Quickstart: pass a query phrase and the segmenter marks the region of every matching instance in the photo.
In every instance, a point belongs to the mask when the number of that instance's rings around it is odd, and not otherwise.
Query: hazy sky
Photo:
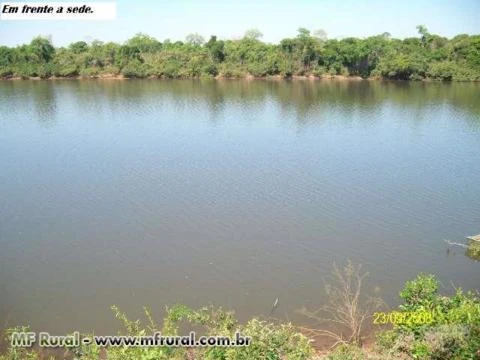
[[[416,25],[425,24],[430,32],[449,37],[461,33],[480,34],[480,0],[364,0],[241,0],[237,1],[225,0],[176,0],[138,1],[117,0],[117,19],[108,21],[0,21],[0,44],[10,46],[28,42],[36,35],[51,35],[54,45],[61,46],[76,41],[98,39],[104,41],[122,42],[139,32],[146,33],[162,41],[167,38],[174,40],[183,40],[188,33],[198,32],[207,39],[213,34],[221,38],[234,38],[242,36],[246,29],[257,28],[264,34],[263,40],[267,42],[277,42],[282,38],[295,36],[298,27],[305,27],[311,30],[324,29],[330,39],[349,36],[364,37],[388,31],[395,37],[417,36]]]

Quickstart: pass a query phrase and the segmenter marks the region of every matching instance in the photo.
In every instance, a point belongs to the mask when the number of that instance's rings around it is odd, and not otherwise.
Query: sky
[[[0,20],[0,45],[13,46],[29,42],[36,35],[51,36],[54,46],[64,46],[76,41],[90,41],[94,40],[123,42],[137,33],[142,32],[154,37],[161,41],[168,38],[174,41],[183,40],[189,33],[198,33],[208,40],[211,34],[221,39],[241,38],[246,29],[257,28],[264,34],[262,41],[276,43],[284,38],[296,36],[298,27],[304,27],[312,31],[322,29],[327,32],[328,38],[363,37],[389,32],[393,37],[400,38],[417,36],[416,25],[423,24],[432,33],[448,37],[463,33],[472,34],[480,34],[480,0],[297,0],[222,0],[155,0],[117,0],[117,16],[115,20],[95,21],[53,20],[22,21]]]

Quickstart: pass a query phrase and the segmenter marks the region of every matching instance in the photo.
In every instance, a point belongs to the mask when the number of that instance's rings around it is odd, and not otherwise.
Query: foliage
[[[330,354],[327,357],[328,360],[363,360],[365,357],[360,348],[357,347],[352,345],[347,345],[343,344],[335,348],[335,350]]]
[[[400,296],[406,303],[401,307],[405,310],[410,311],[425,307],[428,308],[435,300],[439,285],[434,275],[428,275],[420,274],[416,279],[406,282],[404,289],[400,291]]]
[[[118,334],[133,336],[142,336],[151,335],[157,332],[167,336],[177,335],[189,325],[197,330],[197,334],[205,335],[234,337],[236,332],[242,335],[251,337],[251,345],[240,347],[196,347],[192,348],[159,346],[139,347],[113,346],[106,348],[106,358],[113,360],[139,359],[144,360],[179,359],[220,359],[224,360],[275,359],[297,360],[308,359],[313,355],[313,349],[310,340],[299,332],[290,324],[278,324],[253,318],[245,324],[240,324],[234,317],[233,312],[224,311],[220,308],[206,307],[196,310],[190,308],[183,305],[177,305],[168,309],[162,327],[154,321],[149,309],[143,308],[147,322],[143,323],[139,320],[132,321],[115,306],[111,307],[116,317],[123,324],[124,330]],[[69,348],[69,354],[80,360],[92,360],[100,358],[101,349],[94,344],[88,345],[82,345],[77,348]],[[0,360],[39,360],[39,354],[28,349],[11,347],[5,355],[0,355]],[[28,331],[28,328],[18,328],[9,330],[7,334],[7,339],[12,331]]]
[[[466,251],[466,255],[472,259],[479,261],[480,259],[480,241],[470,240]]]
[[[451,39],[428,33],[426,26],[418,26],[419,37],[393,40],[388,32],[362,39],[352,37],[341,39],[328,39],[324,30],[317,30],[312,35],[309,29],[299,28],[297,36],[281,40],[279,44],[269,44],[261,41],[262,33],[256,29],[247,30],[243,38],[236,40],[218,40],[214,34],[206,43],[202,36],[196,33],[188,35],[185,42],[161,41],[140,32],[122,44],[106,43],[96,40],[88,44],[83,41],[73,43],[66,47],[54,48],[48,39],[36,37],[29,44],[13,47],[0,46],[0,77],[4,77],[97,76],[104,74],[122,74],[127,77],[165,77],[170,78],[211,76],[240,77],[251,75],[258,77],[277,75],[288,77],[294,75],[350,75],[405,80],[480,81],[480,35],[458,35]]]
[[[39,356],[38,352],[29,348],[15,347],[9,346],[4,354],[0,355],[0,360],[38,360]],[[19,327],[10,328],[5,331],[5,341],[10,344],[10,339],[13,332],[28,332],[32,330],[27,326],[17,326]]]
[[[396,354],[388,354],[376,352],[371,349],[367,349],[359,347],[355,345],[350,344],[348,345],[344,344],[337,347],[332,351],[325,356],[319,359],[326,360],[404,360],[405,358],[400,355]]]
[[[383,331],[377,335],[377,345],[391,354],[403,353],[415,359],[475,359],[480,348],[480,298],[478,293],[470,292],[465,293],[461,289],[457,289],[452,297],[443,296],[438,293],[439,284],[434,275],[419,274],[414,280],[406,282],[404,289],[400,292],[400,296],[405,302],[398,307],[402,311],[428,311],[433,313],[433,322],[426,324],[404,324],[395,326],[392,330]]]
[[[181,305],[169,309],[165,329],[177,334],[179,322],[186,321],[194,325],[199,325],[203,327],[207,335],[220,335],[233,337],[236,331],[252,338],[250,347],[220,347],[196,348],[196,357],[209,359],[308,359],[313,352],[309,339],[300,333],[290,324],[276,324],[253,318],[244,325],[239,324],[231,312],[226,312],[221,309],[215,309],[211,307],[205,307],[198,310],[193,310]]]

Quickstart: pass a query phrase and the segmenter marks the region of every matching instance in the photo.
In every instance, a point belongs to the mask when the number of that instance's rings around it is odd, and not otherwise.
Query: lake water
[[[452,282],[467,289],[480,287],[480,264],[465,256],[460,246],[447,253],[444,239],[461,242],[465,236],[480,233],[480,84],[444,84],[434,83],[310,81],[2,81],[0,89],[0,327],[29,323],[34,329],[62,333],[77,330],[109,334],[120,327],[109,307],[115,303],[135,319],[147,305],[159,319],[165,306],[180,303],[196,307],[211,303],[235,310],[240,319],[268,315],[276,297],[280,300],[274,316],[303,324],[309,321],[296,311],[304,306],[314,310],[325,300],[322,279],[329,273],[334,261],[342,265],[348,257],[370,271],[369,284],[380,288],[382,297],[392,306],[398,304],[398,292],[404,282],[420,272],[436,273],[449,293]]]

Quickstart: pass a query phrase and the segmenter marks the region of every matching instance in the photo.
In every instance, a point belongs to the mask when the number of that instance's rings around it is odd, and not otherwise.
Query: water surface
[[[474,84],[351,82],[187,81],[7,81],[0,84],[0,325],[30,324],[34,329],[62,333],[77,330],[110,333],[119,326],[108,308],[114,303],[136,318],[145,304],[160,318],[165,305],[181,303],[196,307],[211,303],[235,310],[242,321],[253,315],[267,315],[276,297],[280,302],[275,316],[301,323],[307,320],[295,311],[301,307],[316,308],[324,301],[322,278],[329,272],[334,261],[342,263],[348,258],[365,265],[371,285],[380,287],[384,300],[395,306],[400,286],[419,272],[437,273],[448,292],[451,283],[468,288],[480,288],[480,264],[464,256],[461,247],[447,254],[444,239],[460,241],[467,235],[480,233],[480,85]]]

